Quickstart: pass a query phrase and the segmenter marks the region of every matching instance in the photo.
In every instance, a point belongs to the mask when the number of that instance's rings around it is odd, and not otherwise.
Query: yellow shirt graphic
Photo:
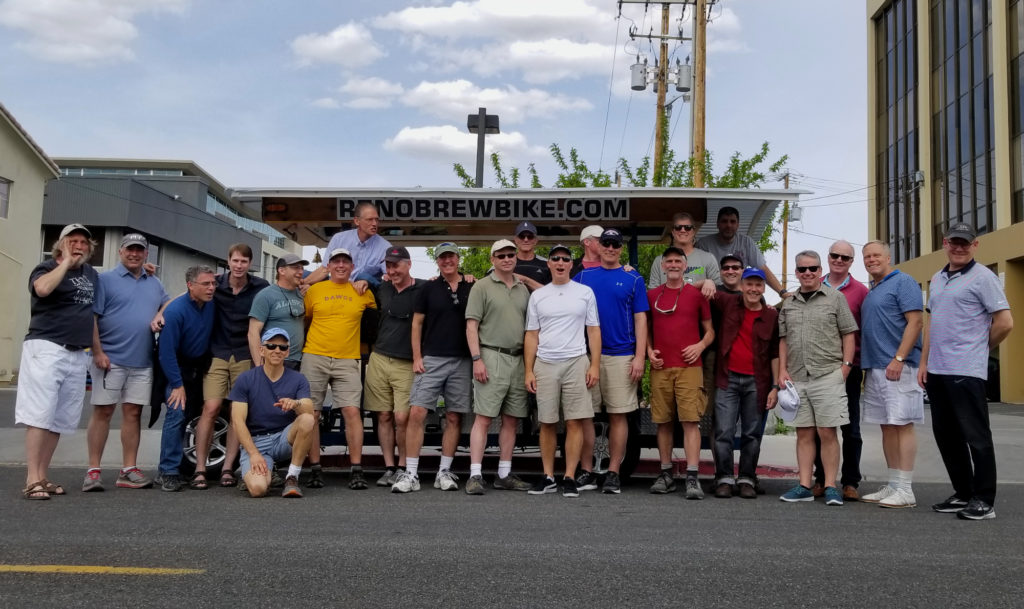
[[[305,308],[307,318],[311,318],[311,324],[307,333],[303,352],[339,359],[360,359],[360,325],[363,311],[367,308],[377,308],[372,294],[368,289],[363,295],[359,295],[349,282],[340,285],[328,280],[317,283],[310,287],[305,296]]]

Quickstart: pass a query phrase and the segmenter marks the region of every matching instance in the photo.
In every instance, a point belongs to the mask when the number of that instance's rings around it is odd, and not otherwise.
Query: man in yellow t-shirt
[[[342,247],[330,251],[327,268],[331,278],[312,285],[305,295],[305,313],[308,326],[300,371],[309,382],[317,417],[324,404],[327,388],[331,387],[333,407],[342,409],[351,464],[350,489],[361,490],[367,488],[361,466],[361,454],[363,439],[363,426],[360,406],[362,387],[360,376],[360,327],[362,315],[366,308],[376,308],[375,300],[370,290],[361,294],[351,285],[350,278],[354,265],[350,252]],[[323,487],[319,450],[319,425],[316,425],[309,456],[312,473],[306,485],[312,488]]]

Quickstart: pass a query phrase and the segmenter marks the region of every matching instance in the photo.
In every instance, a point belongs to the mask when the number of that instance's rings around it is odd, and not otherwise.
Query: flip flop
[[[219,483],[220,487],[235,487],[237,484],[237,479],[231,471],[224,471],[221,475]]]
[[[29,485],[22,491],[24,498],[28,500],[50,500],[50,494],[43,483],[45,481],[40,481]]]

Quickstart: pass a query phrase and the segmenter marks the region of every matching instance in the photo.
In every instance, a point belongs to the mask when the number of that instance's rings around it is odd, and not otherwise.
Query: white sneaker
[[[880,501],[879,504],[881,507],[892,508],[911,508],[916,507],[916,498],[911,490],[897,489],[886,498]]]
[[[458,476],[447,469],[438,472],[434,483],[434,487],[443,491],[451,491],[458,490]]]
[[[395,483],[391,486],[391,492],[396,493],[405,493],[419,491],[420,489],[420,483],[417,476],[410,474],[407,472],[403,472]]]
[[[896,493],[896,489],[893,487],[886,484],[879,488],[877,492],[861,496],[859,501],[867,503],[879,503]]]

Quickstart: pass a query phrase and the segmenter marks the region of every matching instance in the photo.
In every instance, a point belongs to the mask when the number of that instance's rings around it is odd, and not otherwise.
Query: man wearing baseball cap
[[[931,507],[937,512],[955,513],[962,519],[979,520],[995,518],[996,461],[989,420],[986,396],[987,362],[990,350],[1000,344],[1013,328],[1012,314],[999,279],[985,266],[976,263],[975,254],[979,245],[975,230],[966,223],[955,223],[946,233],[942,243],[949,263],[932,277],[928,305],[930,316],[927,324],[918,374],[918,382],[926,387],[930,402],[933,432],[954,490],[953,496]]]
[[[513,239],[517,250],[516,261],[514,272],[531,292],[551,282],[551,275],[545,258],[536,255],[535,250],[538,243],[538,233],[535,225],[527,221],[523,221],[517,225]]]
[[[299,371],[304,343],[304,325],[305,309],[300,289],[304,268],[309,262],[296,254],[289,253],[276,260],[276,279],[273,285],[259,292],[255,297],[249,312],[248,341],[254,367],[262,364],[262,344],[260,338],[265,327],[274,327],[286,330],[289,334],[290,349],[283,364],[295,371]]]
[[[594,268],[600,266],[600,237],[604,229],[598,225],[590,225],[583,228],[580,234],[579,239],[583,250],[583,254],[581,258],[575,261],[570,273],[571,277],[575,277],[580,271],[586,268]]]
[[[745,268],[741,255],[737,253],[730,253],[721,257],[719,261],[719,267],[721,282],[717,287],[718,291],[724,291],[727,293],[736,294],[740,293],[742,276]]]

